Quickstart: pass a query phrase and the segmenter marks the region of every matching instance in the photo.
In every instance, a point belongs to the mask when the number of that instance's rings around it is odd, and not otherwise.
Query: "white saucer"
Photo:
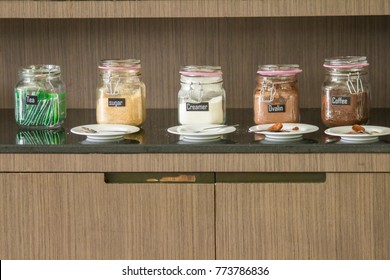
[[[134,133],[140,130],[138,127],[129,125],[111,124],[90,124],[88,125],[84,125],[72,128],[71,132],[75,134],[87,136],[87,140],[97,142],[112,141],[122,139],[124,135]],[[95,133],[87,130],[90,129],[98,132]]]
[[[167,129],[168,132],[173,134],[180,135],[182,140],[196,142],[209,141],[216,140],[220,139],[223,135],[236,131],[236,128],[232,126],[220,127],[220,125],[206,124],[194,124],[192,125],[183,125],[171,127]],[[215,126],[215,129],[211,129],[199,132],[195,132],[207,128],[212,127]]]
[[[319,128],[316,126],[307,124],[297,123],[282,123],[284,128],[279,132],[273,132],[266,130],[274,124],[265,124],[253,126],[249,128],[249,131],[252,132],[265,135],[267,141],[273,141],[281,142],[288,141],[298,141],[303,139],[303,134],[311,133],[317,131]],[[296,130],[292,128],[297,128]]]
[[[352,126],[341,126],[330,128],[325,130],[324,133],[328,135],[341,137],[341,141],[347,143],[370,143],[375,142],[379,140],[378,136],[384,136],[390,134],[390,128],[386,127],[378,126],[366,125],[362,125],[367,133],[350,134],[353,133]]]

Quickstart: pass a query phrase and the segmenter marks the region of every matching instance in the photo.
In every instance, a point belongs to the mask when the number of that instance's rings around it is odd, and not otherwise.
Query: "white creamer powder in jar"
[[[181,78],[181,88],[178,94],[178,102],[179,104],[178,113],[179,124],[221,124],[225,123],[226,114],[225,103],[225,91],[222,86],[222,73],[220,67],[210,66],[185,66],[180,70]]]
[[[213,98],[207,102],[209,104],[200,103],[201,105],[197,105],[197,103],[186,102],[179,105],[179,122],[182,124],[220,124],[224,123],[224,118],[223,101],[222,96],[218,96]],[[208,111],[192,111],[195,109],[205,109],[208,105]]]

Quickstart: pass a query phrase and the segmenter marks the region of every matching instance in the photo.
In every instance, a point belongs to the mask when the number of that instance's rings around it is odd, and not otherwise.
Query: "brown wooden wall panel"
[[[22,65],[42,63],[55,63],[61,65],[63,70],[63,77],[68,89],[68,108],[95,108],[95,86],[97,82],[97,66],[100,59],[107,58],[141,58],[143,69],[143,78],[147,87],[147,108],[176,108],[176,98],[179,87],[179,70],[181,65],[194,64],[221,65],[224,73],[224,86],[227,92],[227,106],[232,108],[241,107],[252,107],[252,94],[255,84],[255,75],[258,64],[283,63],[298,63],[303,67],[303,73],[299,75],[300,97],[300,104],[302,108],[320,107],[320,89],[323,78],[323,61],[325,57],[347,55],[366,55],[370,63],[370,75],[372,87],[372,107],[390,107],[390,99],[386,96],[390,89],[390,51],[390,18],[386,16],[368,17],[360,17],[229,18],[205,19],[27,19],[0,19],[0,108],[13,108],[13,88],[17,80],[17,68]]]
[[[0,179],[0,259],[215,259],[214,223],[214,184],[104,184],[104,174],[61,173],[63,174],[2,173]]]

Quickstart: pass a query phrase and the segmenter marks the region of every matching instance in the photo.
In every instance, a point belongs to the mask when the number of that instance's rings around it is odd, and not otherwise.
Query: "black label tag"
[[[125,98],[108,98],[108,107],[125,107],[126,105]]]
[[[188,103],[187,101],[186,106],[186,111],[209,111],[209,104],[208,102],[194,103]]]
[[[287,105],[268,105],[268,112],[271,113],[281,113],[286,112],[286,108],[285,106]]]
[[[26,98],[26,104],[29,105],[37,105],[38,103],[38,96],[34,95],[27,95]]]
[[[331,104],[334,105],[350,105],[351,103],[350,97],[344,96],[332,96],[331,99]]]

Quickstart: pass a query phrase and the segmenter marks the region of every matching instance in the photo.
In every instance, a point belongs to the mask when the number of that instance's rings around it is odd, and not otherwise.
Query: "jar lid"
[[[39,64],[37,65],[30,65],[19,69],[19,73],[23,75],[56,75],[61,73],[61,71],[60,66],[56,65],[51,65]]]
[[[349,68],[364,67],[369,65],[365,56],[341,56],[339,57],[327,58],[324,63],[323,66],[327,68]]]
[[[141,67],[140,60],[134,59],[103,59],[105,60],[101,60],[100,64],[98,67],[99,69],[108,70],[137,70],[141,69]]]
[[[281,75],[288,76],[295,75],[302,72],[302,69],[299,68],[299,65],[295,64],[279,64],[277,65],[260,65],[259,64],[257,73],[264,76],[270,76]]]
[[[198,77],[213,77],[222,76],[221,66],[201,66],[189,65],[191,66],[187,66],[181,67],[180,74],[185,76]]]

